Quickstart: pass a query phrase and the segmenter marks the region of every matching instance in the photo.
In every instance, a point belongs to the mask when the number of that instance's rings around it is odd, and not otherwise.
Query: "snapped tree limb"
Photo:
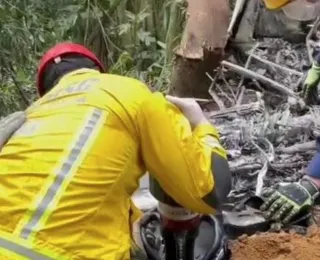
[[[221,64],[222,66],[232,70],[244,76],[244,77],[251,78],[262,81],[264,83],[269,87],[287,96],[292,97],[296,99],[299,99],[295,93],[294,92],[283,85],[264,76],[235,64],[231,63],[227,61],[222,61]]]

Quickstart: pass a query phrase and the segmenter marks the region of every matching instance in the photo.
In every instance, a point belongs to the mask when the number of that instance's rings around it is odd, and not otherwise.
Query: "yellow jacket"
[[[204,138],[209,135],[219,138],[217,132],[211,125],[201,125],[192,132],[187,120],[175,106],[171,104],[159,93],[151,93],[147,86],[136,80],[120,76],[100,73],[94,70],[83,69],[70,73],[63,77],[53,89],[29,108],[27,112],[27,121],[5,146],[0,154],[0,204],[1,208],[0,229],[0,259],[35,259],[114,260],[130,259],[130,212],[134,211],[135,219],[140,215],[131,203],[131,195],[138,187],[138,180],[148,169],[159,182],[167,193],[179,203],[192,210],[205,213],[211,213],[215,210],[201,199],[214,189],[214,182],[210,168],[212,151],[225,157],[225,151],[220,147],[214,149],[205,143]],[[18,258],[19,254],[30,258]]]

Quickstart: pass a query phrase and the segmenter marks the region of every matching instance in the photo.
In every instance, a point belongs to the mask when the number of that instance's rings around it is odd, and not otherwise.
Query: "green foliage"
[[[184,21],[184,0],[57,0],[53,1],[31,0],[1,0],[0,5],[0,34],[0,116],[25,107],[36,99],[35,82],[35,75],[38,61],[45,50],[56,43],[63,41],[71,41],[83,44],[94,50],[110,72],[137,78],[157,89],[164,90],[168,84],[172,58],[172,51],[179,41]]]

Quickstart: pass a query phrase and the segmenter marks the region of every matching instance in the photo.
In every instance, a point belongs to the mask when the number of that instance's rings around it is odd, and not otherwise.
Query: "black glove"
[[[267,189],[263,191],[262,196],[267,199],[260,209],[265,212],[265,217],[268,219],[273,220],[278,222],[287,223],[293,219],[301,210],[311,207],[315,199],[319,194],[319,190],[315,184],[311,180],[304,178],[298,182],[292,183],[280,183],[276,189]]]

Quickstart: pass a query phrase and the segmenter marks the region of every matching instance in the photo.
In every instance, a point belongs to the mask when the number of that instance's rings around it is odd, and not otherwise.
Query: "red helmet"
[[[39,96],[44,96],[43,75],[46,67],[48,63],[49,63],[58,57],[61,57],[66,54],[78,54],[82,55],[96,63],[102,73],[103,72],[105,71],[102,64],[101,63],[94,53],[90,51],[90,50],[83,46],[78,44],[66,42],[63,43],[60,43],[56,45],[47,51],[43,56],[40,61],[40,63],[38,67],[37,78],[37,87]]]

